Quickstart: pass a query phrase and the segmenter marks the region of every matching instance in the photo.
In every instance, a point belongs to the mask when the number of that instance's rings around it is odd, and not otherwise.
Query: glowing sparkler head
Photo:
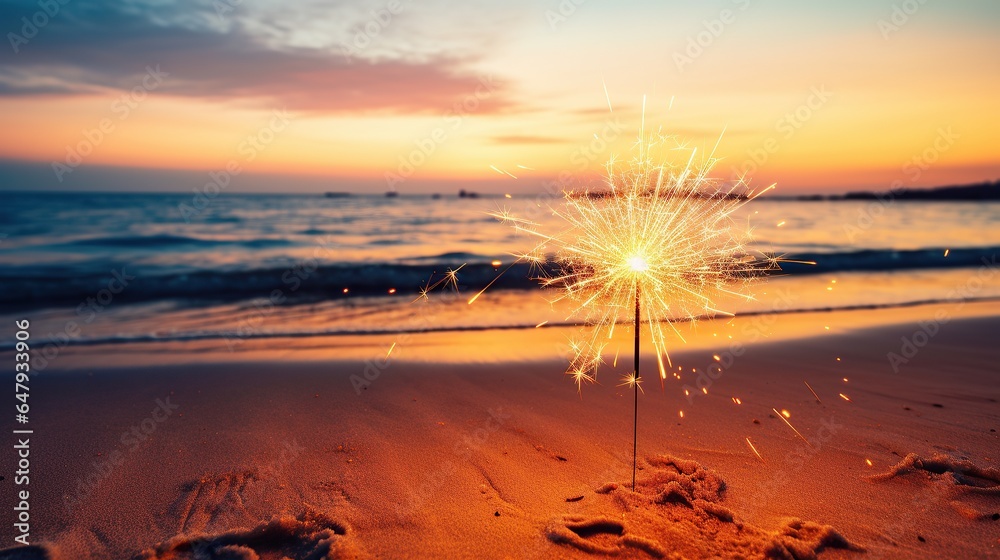
[[[631,270],[638,273],[645,272],[649,270],[649,265],[644,257],[638,255],[631,257],[626,261]]]

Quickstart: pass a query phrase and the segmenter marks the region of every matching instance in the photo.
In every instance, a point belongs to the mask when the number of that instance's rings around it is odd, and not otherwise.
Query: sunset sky
[[[462,187],[494,192],[533,192],[558,175],[588,181],[611,155],[626,153],[639,127],[644,94],[647,126],[659,126],[708,151],[723,131],[717,175],[729,179],[746,170],[754,184],[778,183],[780,193],[837,192],[860,188],[886,189],[897,180],[910,187],[973,182],[1000,178],[1000,4],[993,0],[947,2],[940,0],[805,2],[789,0],[730,0],[710,2],[614,2],[607,0],[468,2],[377,0],[371,2],[218,0],[101,2],[17,0],[0,5],[6,41],[0,60],[0,111],[6,131],[0,139],[0,189],[189,191],[236,164],[241,171],[226,186],[233,192],[385,191],[392,185],[401,192],[451,192]]]

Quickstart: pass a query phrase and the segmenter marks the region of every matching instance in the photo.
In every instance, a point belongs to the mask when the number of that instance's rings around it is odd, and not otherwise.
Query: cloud
[[[385,49],[368,52],[336,46],[295,46],[286,26],[245,18],[222,19],[210,4],[91,4],[81,0],[68,3],[14,53],[8,51],[0,60],[0,96],[92,94],[96,91],[130,89],[138,85],[149,67],[158,66],[169,75],[157,92],[178,96],[327,113],[375,111],[409,113],[442,113],[467,96],[482,92],[485,79],[493,89],[480,102],[477,112],[492,113],[510,109],[514,104],[508,93],[508,85],[499,78],[482,75],[472,69],[478,59],[474,52],[461,56],[422,51],[419,57],[388,54]],[[39,9],[35,2],[0,3],[0,21],[15,22],[13,32],[20,33],[21,17],[29,17]]]

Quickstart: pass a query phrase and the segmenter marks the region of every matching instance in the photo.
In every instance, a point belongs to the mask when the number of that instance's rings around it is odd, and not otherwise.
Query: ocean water
[[[497,277],[532,242],[488,214],[501,208],[545,224],[559,200],[543,196],[482,198],[285,195],[221,195],[211,201],[181,194],[7,193],[0,214],[0,319],[8,321],[22,316],[32,318],[34,332],[80,344],[158,340],[218,340],[221,347],[246,338],[528,327],[572,321],[550,292],[539,288],[526,266],[512,266],[473,307],[465,301]],[[753,224],[756,248],[818,263],[814,266],[788,264],[762,288],[756,301],[732,303],[731,310],[740,313],[909,305],[921,302],[1000,298],[1000,279],[995,263],[1000,244],[1000,203],[964,203],[756,200],[747,205],[741,218]],[[417,299],[421,287],[462,265],[457,288]],[[0,335],[4,348],[13,344],[6,329]],[[780,310],[773,294],[782,294]]]

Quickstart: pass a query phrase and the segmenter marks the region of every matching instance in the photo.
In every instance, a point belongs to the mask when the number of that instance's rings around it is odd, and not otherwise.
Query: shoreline
[[[387,355],[390,362],[444,363],[455,364],[562,362],[561,352],[579,326],[545,325],[541,328],[494,328],[479,330],[432,330],[412,332],[305,336],[274,336],[240,339],[234,343],[223,339],[170,340],[98,344],[68,345],[57,348],[54,357],[35,371],[61,373],[102,368],[134,368],[136,363],[151,365],[174,365],[208,363],[223,364],[269,361],[321,362],[384,361]],[[683,339],[672,337],[671,355],[708,349],[724,350],[734,341],[743,345],[827,336],[929,320],[943,314],[949,320],[1000,316],[1000,300],[991,299],[869,308],[823,310],[788,313],[756,313],[677,324]],[[627,354],[631,347],[630,334],[619,328],[615,340]],[[0,360],[13,356],[12,351],[0,351]],[[646,343],[643,356],[652,356]],[[773,305],[782,304],[779,295]],[[610,363],[612,353],[605,357]]]

